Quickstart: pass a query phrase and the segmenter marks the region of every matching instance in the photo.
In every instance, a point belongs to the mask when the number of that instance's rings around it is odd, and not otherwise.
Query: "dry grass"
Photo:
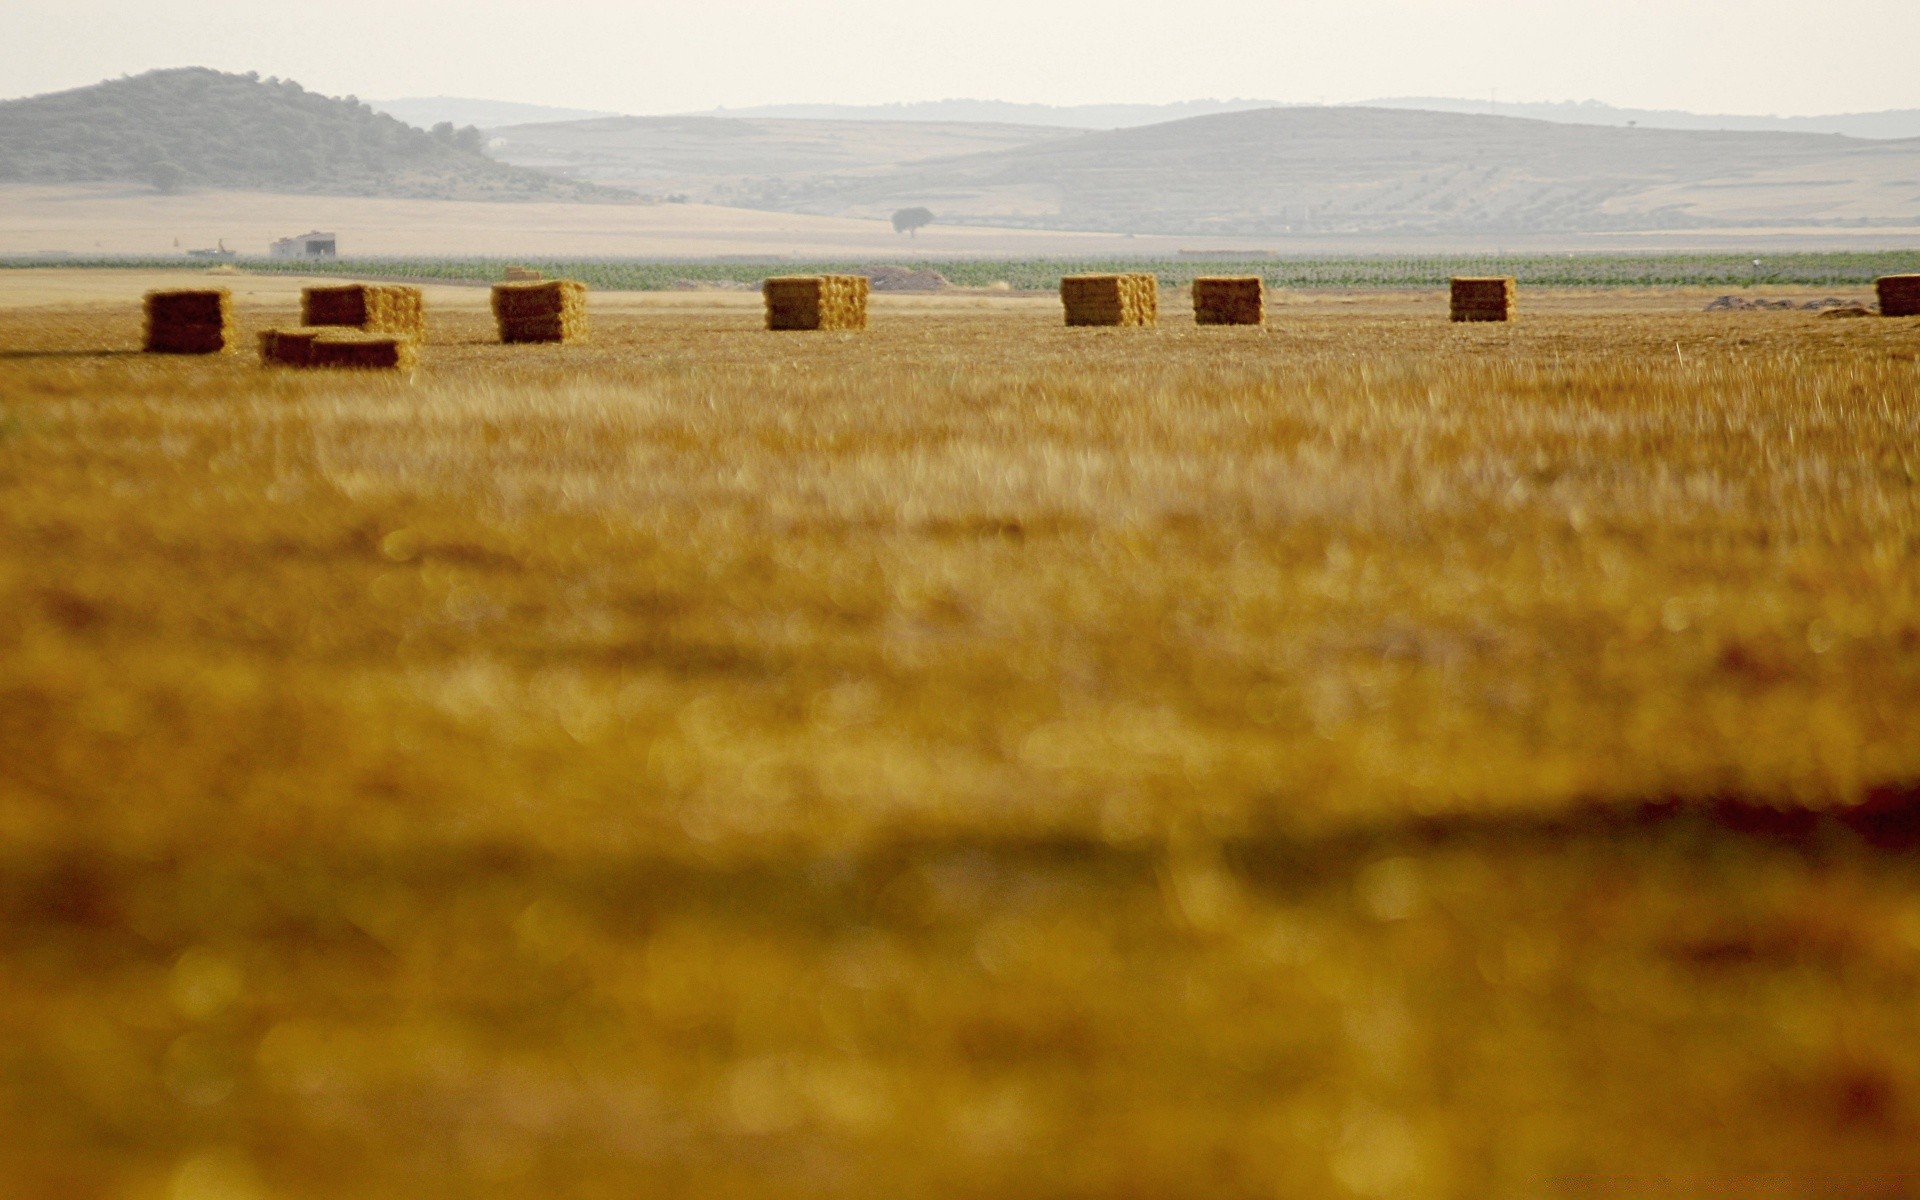
[[[1270,329],[1066,330],[1052,305],[877,314],[866,334],[773,338],[750,309],[597,317],[591,346],[498,347],[483,312],[434,313],[413,383],[93,352],[139,345],[138,312],[9,315],[0,389],[0,1091],[0,1177],[71,1196],[1030,1195],[1598,1196],[1624,1172],[1654,1195],[1843,1190],[1847,1180],[1920,1169],[1920,867],[1882,842],[1909,831],[1920,772],[1920,324],[1784,314],[1590,313],[1550,298],[1509,326],[1450,326],[1441,301],[1276,306]],[[291,314],[243,309],[246,336]]]

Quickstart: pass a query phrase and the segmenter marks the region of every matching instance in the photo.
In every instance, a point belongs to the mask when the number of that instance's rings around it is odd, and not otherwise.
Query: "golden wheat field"
[[[1444,295],[1274,297],[1267,328],[1196,327],[1170,292],[1157,329],[1065,329],[1054,301],[876,302],[865,333],[769,334],[739,300],[595,307],[586,345],[498,346],[482,303],[429,303],[429,339],[411,376],[261,369],[251,352],[202,359],[140,355],[138,290],[122,304],[9,307],[0,326],[0,1195],[108,1200],[646,1197],[1898,1197],[1920,1188],[1920,321],[1700,312],[1701,296],[1523,295],[1513,325],[1449,325]],[[240,297],[246,333],[294,320],[292,297]]]

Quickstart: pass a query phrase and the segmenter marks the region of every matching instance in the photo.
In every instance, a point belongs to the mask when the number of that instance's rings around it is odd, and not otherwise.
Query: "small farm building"
[[[291,258],[296,259],[331,258],[336,257],[336,235],[331,232],[314,231],[305,234],[276,240],[270,245],[270,257],[277,259]]]

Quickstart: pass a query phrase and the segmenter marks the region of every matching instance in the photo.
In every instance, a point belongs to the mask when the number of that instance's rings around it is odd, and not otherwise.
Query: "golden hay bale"
[[[1132,280],[1138,304],[1145,315],[1145,325],[1153,325],[1157,323],[1158,309],[1158,284],[1157,277],[1150,273],[1135,273],[1127,277]]]
[[[1151,326],[1157,322],[1157,279],[1153,274],[1130,273],[1126,274],[1066,276],[1062,278],[1060,292],[1067,324],[1071,326]]]
[[[230,293],[226,288],[184,290],[157,290],[146,293],[144,300],[146,318],[150,323],[179,325],[220,325],[230,320],[231,306]]]
[[[555,280],[495,284],[490,293],[490,309],[496,317],[523,317],[560,315],[570,311],[584,312],[588,290],[585,284],[569,280]]]
[[[584,318],[556,315],[513,318],[498,318],[496,322],[499,340],[504,344],[561,343],[582,342],[588,337]]]
[[[1920,274],[1904,274],[1880,277],[1876,282],[1876,290],[1881,314],[1885,316],[1910,317],[1920,315]]]
[[[497,284],[491,290],[490,302],[501,342],[506,343],[576,342],[587,340],[587,285],[569,280]]]
[[[1264,281],[1258,276],[1241,277],[1199,277],[1192,281],[1191,289],[1195,322],[1200,325],[1260,325],[1264,323]]]
[[[302,366],[320,368],[375,369],[411,371],[417,363],[417,350],[413,340],[402,335],[336,331],[332,329],[319,333],[310,340],[305,361]]]
[[[144,345],[145,352],[170,354],[203,355],[224,353],[232,348],[228,329],[220,325],[154,325],[147,328]]]
[[[504,268],[503,279],[508,282],[538,282],[543,280],[544,276],[540,271],[530,268],[514,265],[510,265]]]
[[[260,354],[263,365],[305,366],[310,363],[312,343],[323,331],[319,329],[302,328],[298,329],[279,329],[264,331],[259,336]]]
[[[144,296],[145,326],[144,350],[150,353],[194,354],[224,353],[232,347],[230,293],[225,289],[153,290]]]
[[[762,290],[766,311],[766,327],[770,330],[858,330],[866,328],[870,281],[867,276],[847,275],[771,277],[763,281]]]
[[[1451,280],[1450,295],[1451,320],[1458,322],[1503,322],[1511,319],[1517,294],[1517,281],[1512,277],[1457,277]]]
[[[370,332],[397,333],[418,336],[424,332],[424,305],[420,288],[400,285],[348,284],[310,287],[302,290],[302,325],[352,328]]]

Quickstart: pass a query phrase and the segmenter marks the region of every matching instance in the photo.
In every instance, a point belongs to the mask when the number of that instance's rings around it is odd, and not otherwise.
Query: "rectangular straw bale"
[[[570,343],[582,342],[588,338],[585,318],[577,315],[555,314],[543,316],[497,318],[496,322],[499,339],[503,344]]]
[[[143,347],[148,353],[215,354],[230,350],[232,341],[230,293],[225,289],[149,291],[143,299],[146,319]]]
[[[496,317],[514,318],[561,315],[571,311],[585,312],[587,285],[571,280],[550,280],[495,284],[490,293],[491,310]]]
[[[304,367],[361,369],[410,370],[417,364],[417,350],[413,340],[403,335],[329,331],[319,333],[310,340]]]
[[[1202,277],[1194,279],[1191,286],[1195,323],[1202,325],[1259,325],[1264,323],[1264,281],[1258,276],[1243,277]]]
[[[310,362],[312,343],[323,331],[319,329],[302,328],[298,329],[279,329],[264,331],[259,336],[260,354],[263,365],[305,366]]]
[[[229,290],[222,288],[191,290],[158,290],[148,292],[144,298],[146,318],[150,323],[176,325],[223,325],[230,319],[231,303]]]
[[[151,325],[147,328],[144,349],[148,353],[195,355],[221,354],[232,348],[228,329],[220,325]]]
[[[543,274],[538,270],[516,265],[510,265],[505,268],[503,277],[506,282],[536,282],[544,280]]]
[[[417,337],[424,333],[424,308],[421,289],[403,285],[348,284],[310,287],[302,290],[302,325],[348,327],[370,332],[400,333]]]
[[[766,325],[769,330],[859,330],[866,328],[870,283],[869,277],[854,275],[772,277],[763,281],[762,291],[766,309]]]
[[[1903,274],[1880,277],[1875,283],[1881,314],[1885,316],[1920,316],[1920,274]]]
[[[568,280],[504,283],[492,287],[490,301],[501,342],[511,344],[585,341],[588,335],[587,304],[588,289],[584,283]]]
[[[1517,293],[1517,281],[1512,277],[1457,277],[1452,279],[1450,293],[1451,319],[1456,322],[1492,321],[1499,322],[1511,319]]]
[[[1127,274],[1064,276],[1061,281],[1061,296],[1067,324],[1071,326],[1149,326],[1157,321],[1157,278],[1151,274],[1131,273]]]
[[[1158,288],[1157,277],[1150,273],[1133,273],[1128,276],[1136,309],[1143,317],[1141,324],[1150,326],[1157,323],[1158,307]]]

